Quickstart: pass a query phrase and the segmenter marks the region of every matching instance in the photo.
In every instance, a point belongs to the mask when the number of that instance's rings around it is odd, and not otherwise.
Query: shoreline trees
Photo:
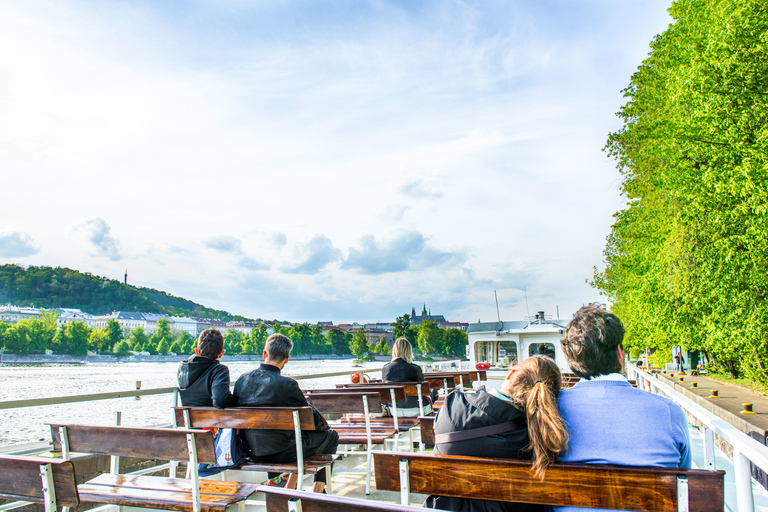
[[[627,208],[617,213],[604,251],[606,270],[595,272],[592,284],[613,301],[613,310],[625,321],[627,346],[639,349],[659,347],[671,356],[672,346],[704,351],[724,370],[768,383],[768,142],[768,4],[758,0],[676,0],[669,9],[675,23],[652,41],[650,55],[639,67],[624,93],[628,100],[617,115],[624,121],[621,129],[610,135],[605,150],[616,159],[622,175],[621,193],[628,199]]]

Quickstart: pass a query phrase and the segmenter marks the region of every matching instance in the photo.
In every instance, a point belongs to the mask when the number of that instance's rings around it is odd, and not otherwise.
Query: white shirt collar
[[[605,375],[601,375],[587,379],[583,379],[581,380],[596,381],[628,381],[624,375],[617,373],[612,373]]]

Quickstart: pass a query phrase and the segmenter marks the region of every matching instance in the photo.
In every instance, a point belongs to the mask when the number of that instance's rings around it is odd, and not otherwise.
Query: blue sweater
[[[600,380],[596,381],[581,381],[571,388],[563,390],[559,397],[559,408],[570,434],[569,451],[560,460],[564,462],[574,462],[636,466],[651,466],[691,468],[691,456],[687,421],[681,408],[669,399],[634,388],[626,381]],[[592,509],[569,507],[553,507],[556,512],[585,512]]]

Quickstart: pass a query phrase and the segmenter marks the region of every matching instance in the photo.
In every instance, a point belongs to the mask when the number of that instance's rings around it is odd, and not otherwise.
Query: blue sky
[[[114,2],[0,0],[0,164],[6,193],[0,209],[0,262],[68,267],[121,280],[127,267],[131,284],[161,289],[209,306],[252,317],[298,321],[388,321],[425,303],[434,312],[459,321],[494,320],[496,289],[503,319],[522,319],[528,307],[567,316],[584,303],[601,299],[585,282],[599,266],[614,212],[622,207],[617,169],[601,150],[609,132],[620,127],[614,114],[623,103],[621,91],[649,50],[649,42],[670,23],[667,1],[432,1],[282,1]]]

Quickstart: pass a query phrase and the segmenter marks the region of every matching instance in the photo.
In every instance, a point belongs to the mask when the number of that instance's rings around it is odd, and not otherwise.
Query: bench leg
[[[371,491],[371,487],[370,483],[371,479],[371,474],[372,452],[370,447],[369,447],[366,455],[367,459],[366,478],[366,495],[369,495]]]
[[[295,473],[290,473],[286,484],[286,488],[291,489],[297,489],[297,482],[300,486],[301,484],[302,483],[298,482],[298,475]]]

